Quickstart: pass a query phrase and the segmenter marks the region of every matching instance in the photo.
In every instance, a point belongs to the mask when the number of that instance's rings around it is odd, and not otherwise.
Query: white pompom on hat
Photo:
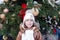
[[[27,9],[25,13],[27,14],[28,13],[32,13],[32,9],[28,9],[28,11]]]

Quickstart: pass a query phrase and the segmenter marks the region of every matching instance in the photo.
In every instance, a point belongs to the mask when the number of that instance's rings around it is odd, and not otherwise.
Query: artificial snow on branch
[[[56,4],[59,5],[60,5],[60,0],[55,1]]]
[[[53,7],[57,6],[56,5],[56,4],[59,5],[60,5],[60,0],[48,0],[48,3]]]
[[[0,4],[4,4],[4,0],[0,0]]]
[[[55,7],[55,0],[48,0],[48,3],[53,7]]]

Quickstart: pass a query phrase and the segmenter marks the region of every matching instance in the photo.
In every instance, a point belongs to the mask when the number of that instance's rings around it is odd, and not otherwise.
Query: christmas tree
[[[16,37],[17,33],[18,35],[19,30],[19,26],[22,21],[22,20],[18,15],[21,8],[21,5],[18,5],[17,1],[18,2],[17,0],[5,0],[1,2],[0,3],[0,22],[3,26],[2,32],[1,30],[0,33],[3,35],[7,34],[11,34],[15,39]],[[60,8],[58,5],[56,9],[56,7],[52,7],[47,1],[44,1],[42,4],[42,5],[39,10],[39,14],[36,19],[39,21],[41,28],[46,27],[48,30],[48,28],[45,21],[42,20],[41,17],[47,17],[48,15],[52,17],[52,19],[55,15],[58,19],[58,11],[60,11],[59,7]],[[27,0],[27,2],[28,8],[32,8],[33,6],[33,0]]]

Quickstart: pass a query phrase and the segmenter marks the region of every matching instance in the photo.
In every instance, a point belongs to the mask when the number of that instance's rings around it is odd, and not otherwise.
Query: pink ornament
[[[34,16],[38,16],[39,12],[38,8],[32,8],[32,12]]]
[[[6,7],[3,11],[4,13],[8,13],[9,11]]]

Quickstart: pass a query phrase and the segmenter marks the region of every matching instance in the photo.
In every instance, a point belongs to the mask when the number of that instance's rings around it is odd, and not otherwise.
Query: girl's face
[[[25,22],[25,25],[29,28],[31,28],[33,25],[33,20],[29,19],[28,18]]]

